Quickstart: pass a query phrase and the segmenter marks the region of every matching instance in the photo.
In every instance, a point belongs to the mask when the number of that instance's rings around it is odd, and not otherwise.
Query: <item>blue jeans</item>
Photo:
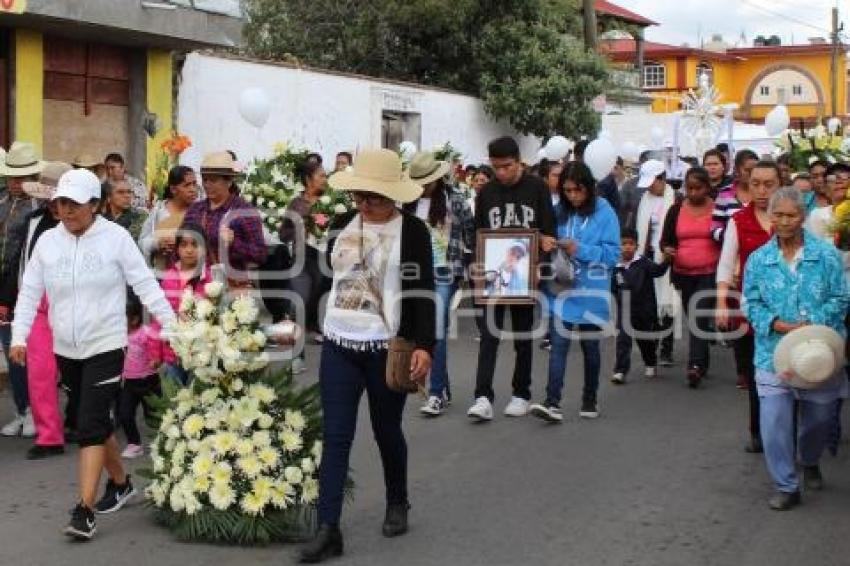
[[[182,387],[187,386],[191,380],[190,374],[181,366],[179,364],[167,363],[165,366],[165,377],[171,380],[176,384]]]
[[[779,491],[790,493],[799,490],[799,481],[795,467],[794,414],[795,395],[793,390],[789,389],[786,393],[764,395],[760,396],[760,415],[762,440],[767,468]],[[798,445],[800,454],[800,463],[804,466],[813,466],[817,464],[829,440],[834,422],[837,401],[819,403],[814,401],[799,399]]]
[[[2,344],[8,368],[8,374],[14,401],[16,408],[18,414],[23,415],[29,407],[29,399],[26,367],[12,363],[9,358],[9,352],[11,340],[11,324],[0,325],[0,340]]]
[[[355,432],[360,399],[365,388],[368,397],[372,430],[381,455],[388,504],[402,504],[407,502],[407,447],[401,424],[407,395],[391,391],[385,383],[386,351],[357,351],[341,347],[326,339],[322,348],[319,377],[323,420],[323,450],[319,474],[320,492],[318,504],[318,524],[339,525],[344,497],[344,489],[349,470],[349,456]]]
[[[450,316],[451,301],[457,289],[457,284],[452,276],[438,268],[435,274],[435,287],[437,314],[437,340],[435,344],[432,368],[430,378],[429,395],[439,397],[445,394],[447,398],[451,398],[449,378],[447,367],[447,339]]]
[[[584,360],[584,387],[582,397],[583,402],[596,402],[599,383],[599,376],[601,364],[600,341],[599,337],[579,337],[569,333],[582,332],[600,333],[601,329],[597,325],[587,324],[574,324],[557,320],[553,316],[550,320],[550,338],[551,348],[549,358],[549,364],[546,403],[557,406],[560,404],[565,381],[566,363],[572,338],[579,338]]]

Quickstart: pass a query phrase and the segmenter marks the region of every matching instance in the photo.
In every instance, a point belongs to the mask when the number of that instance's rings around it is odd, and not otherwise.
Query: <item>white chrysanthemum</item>
[[[326,206],[331,204],[332,200],[330,196],[326,195],[324,195],[319,198],[320,203]]]
[[[169,409],[163,414],[160,426],[160,432],[165,432],[175,421],[175,415],[173,410]]]
[[[212,479],[216,483],[229,483],[232,476],[232,467],[226,462],[220,462],[214,466],[214,467],[210,474]]]
[[[195,306],[195,315],[200,319],[206,319],[212,315],[215,311],[215,306],[210,300],[205,298],[201,298],[196,301]]]
[[[284,480],[277,480],[275,483],[272,493],[272,504],[279,509],[286,509],[294,502],[295,492],[294,487],[289,484]]]
[[[300,450],[303,445],[302,437],[297,433],[291,430],[285,430],[280,433],[279,437],[285,451],[288,452],[294,452]]]
[[[302,431],[306,426],[306,421],[303,415],[300,411],[294,410],[286,410],[284,418],[284,422],[292,429],[297,432]]]
[[[221,296],[224,290],[224,286],[221,282],[215,281],[211,281],[204,286],[204,292],[207,297],[211,299],[215,299]]]
[[[251,485],[253,493],[260,499],[267,502],[271,499],[272,492],[274,488],[274,483],[271,478],[264,476],[260,476],[252,481]]]
[[[148,497],[153,500],[155,506],[160,507],[165,503],[167,497],[167,493],[162,484],[156,481],[155,481],[150,484],[146,490]]]
[[[202,392],[200,396],[200,400],[203,405],[208,406],[212,405],[215,401],[219,399],[220,391],[217,387],[210,387]]]
[[[196,476],[208,476],[212,471],[214,464],[213,457],[209,454],[198,454],[193,460],[191,465],[192,473]]]
[[[268,502],[262,499],[253,493],[246,493],[243,497],[240,503],[240,507],[246,514],[255,516],[261,513],[261,512]]]
[[[175,394],[175,399],[179,402],[183,402],[183,401],[192,403],[193,399],[193,395],[192,391],[188,388],[182,388],[178,390],[176,396]]]
[[[177,425],[173,424],[173,425],[169,426],[165,433],[167,438],[172,439],[177,439],[181,437],[181,432]]]
[[[244,382],[240,379],[239,380],[238,378],[233,380],[230,387],[232,391],[237,392],[242,390],[244,386]]]
[[[183,495],[181,491],[177,489],[173,489],[170,494],[169,501],[170,506],[173,511],[178,513],[184,510],[185,506],[185,501]]]
[[[254,452],[255,447],[251,439],[245,438],[241,438],[236,444],[235,450],[237,455],[241,456],[245,456]]]
[[[265,413],[260,415],[257,424],[263,429],[268,429],[272,427],[274,423],[274,419],[269,415]]]
[[[238,321],[235,314],[229,311],[222,314],[220,318],[220,323],[222,328],[224,332],[229,334],[233,332],[237,329],[238,325]]]
[[[305,474],[309,475],[316,471],[316,467],[314,461],[310,458],[303,458],[301,461],[301,469]]]
[[[153,472],[158,473],[164,471],[165,467],[165,462],[163,457],[157,456],[152,456],[153,466]]]
[[[265,447],[271,446],[272,440],[270,432],[266,430],[262,430],[254,432],[252,439],[255,445],[260,448]]]
[[[339,215],[341,214],[345,214],[347,211],[347,207],[343,204],[339,203],[341,204],[337,204],[334,208],[334,213]]]
[[[258,314],[258,309],[253,299],[246,295],[237,298],[232,304],[231,309],[235,315],[239,323],[245,325],[252,324],[256,321]]]
[[[193,491],[196,493],[205,493],[209,492],[211,486],[211,482],[208,476],[198,476],[194,478],[193,487]],[[187,504],[188,507],[188,501]]]
[[[226,510],[232,506],[236,500],[236,492],[230,487],[229,483],[223,482],[215,482],[208,494],[209,499],[214,508],[221,510]]]
[[[270,359],[270,355],[266,352],[261,352],[261,353],[253,357],[253,360],[250,364],[250,371],[258,371],[264,368],[269,365]]]
[[[198,512],[202,510],[203,506],[196,496],[193,494],[184,498],[185,508],[185,512],[189,515],[193,515]]]
[[[288,466],[284,471],[284,477],[289,484],[295,485],[299,485],[303,480],[304,476],[302,471],[300,468],[293,466]]]
[[[275,391],[269,386],[262,384],[254,384],[249,387],[248,392],[248,396],[255,398],[258,401],[263,404],[269,404],[275,401],[276,397]]]
[[[180,441],[176,442],[171,454],[172,464],[182,464],[185,459],[187,448],[185,442]]]
[[[257,477],[264,468],[258,458],[252,455],[248,455],[237,459],[236,464],[239,469],[249,478]]]
[[[231,430],[226,432],[220,432],[214,435],[213,434],[212,446],[214,451],[221,455],[228,453],[235,445],[237,441],[237,437]]]
[[[182,427],[182,431],[185,437],[189,439],[198,439],[204,427],[205,421],[204,417],[198,414],[193,414],[186,418]]]
[[[188,313],[194,305],[194,295],[192,289],[186,289],[182,294],[180,303],[179,308],[179,312],[182,314]]]
[[[253,335],[254,340],[258,347],[262,348],[266,345],[267,341],[266,335],[260,330],[256,330]]]
[[[177,440],[172,438],[167,438],[164,444],[164,448],[166,452],[171,452],[174,448],[177,442]]]
[[[323,446],[321,441],[316,441],[311,449],[311,454],[313,457],[315,464],[317,468],[321,465],[322,453]]]
[[[303,481],[302,489],[301,502],[305,504],[311,504],[317,500],[319,495],[319,485],[317,480],[312,478],[308,478]]]
[[[257,456],[265,469],[270,469],[276,467],[280,460],[279,452],[275,449],[271,447],[265,447],[260,450]]]

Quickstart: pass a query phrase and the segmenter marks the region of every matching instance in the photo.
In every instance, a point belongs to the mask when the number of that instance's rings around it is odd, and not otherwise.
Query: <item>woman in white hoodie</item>
[[[95,215],[101,188],[97,177],[87,170],[72,170],[61,176],[53,200],[57,201],[60,224],[44,233],[35,246],[22,279],[12,330],[10,360],[21,365],[26,361],[26,345],[41,297],[46,293],[49,305],[48,317],[53,331],[53,346],[62,378],[75,384],[80,392],[78,420],[78,441],[80,445],[80,500],[64,533],[77,539],[88,540],[95,534],[95,513],[109,513],[119,510],[135,493],[130,477],[124,470],[115,438],[110,411],[120,386],[127,337],[126,306],[128,285],[162,324],[167,325],[175,319],[175,314],[129,233],[120,226]],[[95,502],[100,475],[105,468],[109,477],[103,498]]]

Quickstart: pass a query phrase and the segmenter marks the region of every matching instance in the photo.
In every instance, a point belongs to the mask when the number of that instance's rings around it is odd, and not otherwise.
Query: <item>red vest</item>
[[[763,229],[756,216],[754,208],[751,202],[733,216],[736,227],[739,247],[738,254],[742,274],[748,258],[750,254],[770,240],[772,234]]]

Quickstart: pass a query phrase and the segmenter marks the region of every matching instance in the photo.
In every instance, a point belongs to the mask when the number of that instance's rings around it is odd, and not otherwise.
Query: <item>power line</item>
[[[830,30],[800,19],[780,13],[764,7],[749,0],[741,0],[743,3],[763,12],[807,27],[826,33],[831,33]]]

